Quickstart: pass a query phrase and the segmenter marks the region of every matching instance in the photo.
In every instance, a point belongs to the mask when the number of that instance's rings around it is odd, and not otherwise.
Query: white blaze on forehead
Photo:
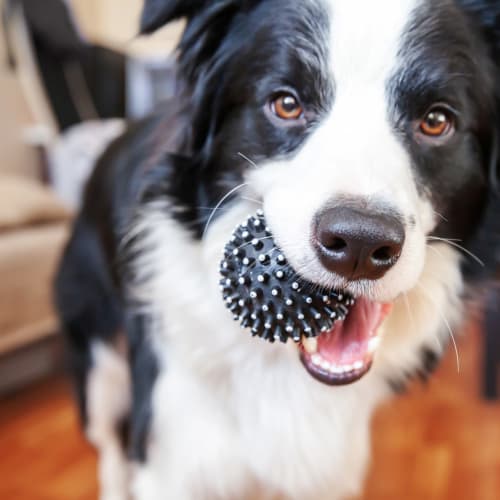
[[[318,175],[324,175],[328,169],[328,175],[324,180],[330,179],[335,186],[335,190],[349,196],[378,197],[390,202],[404,215],[419,217],[424,226],[432,224],[422,212],[423,208],[419,199],[413,174],[411,158],[396,130],[391,115],[393,103],[387,92],[391,78],[397,77],[398,67],[401,63],[399,55],[408,34],[408,28],[424,0],[323,0],[330,18],[329,51],[329,67],[335,87],[335,94],[332,109],[310,141],[310,154],[314,155]],[[334,198],[336,193],[326,193],[332,187],[326,183],[324,195],[330,199]]]
[[[330,55],[331,65],[337,86],[355,85],[378,82],[383,84],[392,70],[407,27],[412,18],[415,11],[423,0],[323,0],[330,16]]]
[[[287,182],[289,193],[296,187],[302,197],[302,202],[306,204],[303,194],[305,187],[314,192],[311,209],[317,211],[325,203],[339,196],[384,198],[389,201],[405,215],[418,216],[416,205],[418,196],[412,170],[411,159],[391,120],[391,104],[387,89],[390,78],[398,71],[398,54],[406,34],[406,30],[421,0],[388,0],[384,1],[322,0],[329,16],[330,34],[328,50],[328,69],[334,89],[334,98],[329,111],[296,154],[286,160],[288,175],[286,180],[281,178],[281,169],[274,172],[280,183]],[[271,169],[266,169],[267,183],[272,180]]]

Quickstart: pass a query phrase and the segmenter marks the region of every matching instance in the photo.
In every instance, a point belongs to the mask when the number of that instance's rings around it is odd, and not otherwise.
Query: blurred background
[[[175,59],[173,54],[183,23],[176,23],[145,39],[136,37],[141,0],[1,0],[2,20],[0,31],[0,451],[0,500],[43,500],[96,499],[95,454],[81,434],[69,384],[65,376],[61,340],[51,302],[51,280],[57,260],[66,240],[73,215],[78,208],[81,189],[94,163],[107,144],[123,130],[127,120],[139,118],[175,92]],[[500,297],[498,291],[490,290],[472,312],[458,343],[460,370],[453,351],[449,352],[432,381],[416,384],[377,413],[373,428],[374,457],[363,500],[500,500],[500,411],[499,392],[500,342]]]

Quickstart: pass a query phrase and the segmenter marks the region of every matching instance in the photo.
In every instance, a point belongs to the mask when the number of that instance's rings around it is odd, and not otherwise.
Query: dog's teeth
[[[356,371],[361,370],[364,366],[364,365],[363,361],[356,361],[353,366]]]
[[[312,363],[316,366],[320,366],[322,362],[322,359],[320,355],[316,354],[311,357],[311,359]]]
[[[380,343],[380,339],[379,337],[375,337],[371,339],[370,340],[368,344],[368,350],[370,353],[374,353],[377,349]]]
[[[317,353],[318,347],[318,343],[317,338],[310,338],[304,337],[302,341],[303,345],[305,349],[309,354],[313,354]]]
[[[328,361],[324,360],[323,360],[320,365],[323,370],[327,371],[331,371],[332,366]]]

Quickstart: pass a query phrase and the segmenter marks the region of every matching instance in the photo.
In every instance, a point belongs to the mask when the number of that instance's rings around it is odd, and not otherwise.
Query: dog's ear
[[[500,143],[500,133],[498,129],[496,129],[494,135],[491,151],[489,178],[491,187],[493,192],[498,196],[500,196],[500,149],[499,151]]]
[[[498,193],[500,189],[500,2],[497,0],[459,0],[459,4],[464,8],[467,13],[471,14],[477,23],[488,46],[491,54],[492,61],[496,69],[493,84],[495,88],[495,113],[496,128],[491,146],[490,167],[490,184],[494,190]]]
[[[171,21],[183,17],[190,17],[199,10],[210,3],[210,0],[145,0],[141,18],[141,23],[140,28],[142,34],[146,34],[151,33]]]

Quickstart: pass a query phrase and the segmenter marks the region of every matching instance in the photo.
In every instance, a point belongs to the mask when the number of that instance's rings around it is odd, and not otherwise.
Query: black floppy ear
[[[140,26],[141,34],[146,34],[151,33],[171,21],[183,17],[191,17],[197,11],[209,4],[210,0],[145,0],[141,18],[141,24]]]
[[[492,190],[497,196],[500,196],[500,152],[499,148],[500,144],[500,136],[498,131],[495,131],[495,134],[493,140],[491,156],[490,160],[490,164],[489,179]]]
[[[500,2],[497,0],[458,0],[458,2],[476,21],[485,41],[489,48],[494,68],[495,66],[494,83],[496,96],[495,97],[495,116],[496,126],[491,147],[490,168],[490,185],[495,192],[499,194],[500,184]]]

